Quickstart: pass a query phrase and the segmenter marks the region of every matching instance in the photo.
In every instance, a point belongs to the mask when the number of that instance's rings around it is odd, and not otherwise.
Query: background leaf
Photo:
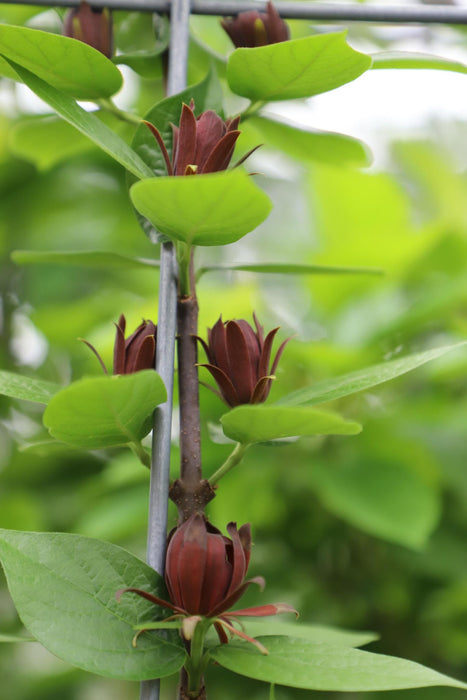
[[[26,251],[18,250],[12,252],[11,257],[14,262],[21,265],[40,264],[46,264],[85,267],[100,269],[112,268],[113,269],[135,269],[153,267],[159,267],[159,261],[139,258],[133,258],[109,251]]]
[[[307,97],[328,91],[355,79],[371,66],[371,58],[352,49],[346,42],[346,31],[312,36],[255,48],[240,48],[235,50],[228,59],[227,76],[229,85],[233,92],[254,101],[282,100]]]
[[[383,383],[408,372],[430,361],[438,358],[453,350],[458,349],[467,343],[464,342],[453,345],[436,348],[382,363],[338,377],[318,382],[314,386],[299,390],[281,398],[276,404],[283,405],[318,404],[346,396]]]
[[[60,389],[60,385],[50,382],[25,376],[2,370],[0,373],[0,394],[14,398],[45,404],[47,404],[50,400]]]
[[[245,618],[244,623],[247,634],[254,637],[261,636],[273,636],[280,635],[306,639],[313,642],[331,644],[336,646],[359,647],[370,643],[378,639],[378,635],[370,632],[364,632],[345,630],[327,626],[303,623],[299,620],[292,622],[285,622],[278,620],[261,620]]]
[[[371,57],[373,61],[371,69],[418,69],[445,70],[460,73],[467,74],[467,66],[457,61],[433,55],[415,52],[393,51],[375,53]]]
[[[362,691],[425,687],[436,685],[451,686],[467,689],[467,685],[416,663],[404,659],[371,653],[355,649],[316,643],[302,638],[284,637],[277,636],[260,638],[270,654],[263,655],[249,643],[231,643],[219,646],[211,650],[210,654],[215,661],[231,671],[267,682],[307,689],[355,692]]]
[[[145,370],[128,375],[107,376],[78,380],[58,393],[49,404],[44,416],[44,423],[53,437],[74,446],[90,449],[95,449],[140,441],[150,430],[152,413],[155,407],[166,400],[166,391],[160,376],[154,370]]]
[[[155,571],[134,556],[117,546],[77,535],[65,534],[34,533],[0,530],[0,558],[6,574],[10,592],[24,624],[45,647],[67,662],[91,672],[120,679],[140,680],[169,675],[176,672],[184,662],[185,652],[178,634],[168,631],[144,634],[139,637],[137,648],[132,647],[133,625],[156,616],[163,617],[167,612],[134,594],[123,595],[120,603],[116,602],[115,593],[122,588],[139,587],[161,597],[167,595],[163,581]]]
[[[357,423],[346,420],[336,413],[304,407],[294,408],[257,405],[253,406],[244,405],[237,407],[222,416],[221,421],[225,435],[233,440],[243,443],[265,442],[276,439],[297,436],[306,436],[322,434],[355,435],[361,431],[361,426]]]
[[[116,93],[122,87],[122,75],[113,63],[100,52],[83,42],[56,34],[33,29],[1,24],[0,29],[0,54],[9,60],[27,69],[56,89],[63,91],[76,99],[85,100],[92,100],[100,98],[107,98]],[[15,69],[22,80],[24,77]]]

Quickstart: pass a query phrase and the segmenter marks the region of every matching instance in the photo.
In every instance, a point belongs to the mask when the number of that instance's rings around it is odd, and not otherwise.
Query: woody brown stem
[[[196,695],[189,691],[189,678],[185,668],[182,668],[180,674],[180,681],[178,689],[178,700],[206,700],[206,689],[203,681]]]
[[[198,304],[195,291],[193,269],[193,259],[190,263],[191,292],[190,296],[179,296],[177,310],[178,334],[178,371],[180,426],[180,478],[175,481],[170,490],[170,497],[178,507],[180,523],[186,521],[193,513],[204,511],[205,506],[214,496],[214,491],[207,481],[202,478],[200,424],[197,339],[198,321]]]

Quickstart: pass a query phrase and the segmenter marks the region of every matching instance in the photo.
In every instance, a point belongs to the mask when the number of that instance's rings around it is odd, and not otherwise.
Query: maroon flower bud
[[[234,18],[228,18],[221,20],[221,25],[227,33],[235,46],[236,47],[256,47],[287,41],[290,37],[288,26],[280,17],[272,2],[268,2],[266,13],[261,13],[255,10],[240,13]]]
[[[157,329],[153,322],[144,320],[129,337],[125,339],[126,318],[122,313],[116,326],[116,335],[114,347],[113,368],[113,374],[129,374],[142,370],[155,368],[155,360]],[[99,353],[88,341],[84,340],[86,344],[94,353],[98,359],[105,373],[108,372]]]
[[[80,6],[68,12],[65,17],[64,24],[64,32],[65,36],[79,40],[89,45],[102,53],[110,59],[113,52],[113,31],[112,20],[110,12],[107,8],[102,9],[92,8],[85,0],[81,0]]]
[[[279,328],[275,328],[264,337],[264,330],[253,313],[256,330],[245,320],[223,322],[221,316],[212,329],[208,329],[208,344],[200,339],[210,363],[201,365],[209,370],[218,385],[219,392],[215,391],[231,408],[243,404],[255,404],[264,402],[268,397],[276,368],[289,338],[280,345],[271,366],[270,361],[273,342]]]
[[[263,654],[268,652],[261,643],[235,628],[231,623],[240,617],[261,617],[292,611],[298,616],[294,608],[285,603],[269,604],[228,612],[231,606],[238,601],[252,582],[264,588],[264,580],[261,576],[245,581],[250,558],[251,542],[250,525],[244,525],[238,530],[235,523],[229,523],[227,528],[230,538],[222,535],[220,531],[206,521],[204,515],[197,512],[171,533],[166,554],[165,578],[171,602],[161,599],[144,590],[134,588],[122,589],[115,594],[118,600],[124,592],[132,592],[161,606],[167,607],[175,613],[174,617],[184,617],[182,631],[186,639],[192,639],[194,626],[203,618],[211,619],[222,643],[228,642],[226,630],[256,645]]]
[[[250,526],[245,524],[238,531],[235,523],[231,523],[226,527],[231,539],[222,535],[220,531],[207,522],[203,515],[196,513],[175,530],[170,539],[166,556],[166,583],[172,603],[189,614],[210,617],[218,616],[232,606],[241,596],[252,581],[244,581],[250,558],[251,541]],[[254,579],[258,583],[263,583],[262,579]]]
[[[210,109],[195,118],[194,111],[194,103],[192,99],[190,106],[183,103],[179,126],[172,125],[173,133],[173,155],[171,160],[161,135],[157,128],[149,122],[144,122],[148,127],[156,139],[165,161],[168,175],[188,175],[203,174],[221,171],[226,169],[230,163],[238,136],[241,132],[237,128],[241,117],[236,117],[225,121]],[[244,161],[255,149],[251,150],[237,165]]]

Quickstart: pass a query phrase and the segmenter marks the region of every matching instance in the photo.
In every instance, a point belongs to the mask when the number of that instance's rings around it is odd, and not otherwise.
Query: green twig
[[[146,467],[150,469],[151,467],[151,457],[150,455],[139,441],[138,442],[134,441],[136,442],[129,443],[129,446],[132,451],[138,458],[141,463]]]
[[[103,109],[111,113],[119,119],[123,121],[138,125],[142,124],[142,119],[138,116],[126,111],[120,109],[113,103],[111,99],[101,98],[102,99],[96,100],[96,104]]]
[[[237,443],[234,449],[222,466],[209,478],[209,484],[213,486],[218,483],[218,481],[234,467],[241,462],[246,451],[250,447],[250,443]]]

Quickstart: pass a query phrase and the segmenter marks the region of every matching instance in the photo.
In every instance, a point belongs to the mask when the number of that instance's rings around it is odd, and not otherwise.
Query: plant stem
[[[138,116],[120,109],[113,103],[111,99],[101,98],[102,99],[96,100],[96,104],[103,109],[111,113],[121,120],[127,122],[138,125],[140,125],[142,121],[141,117]]]
[[[178,330],[178,342],[177,346],[180,423],[180,478],[175,481],[170,491],[170,497],[177,505],[179,512],[179,521],[183,522],[196,512],[202,512],[207,504],[214,496],[214,492],[208,482],[202,479],[199,394],[197,341],[198,317],[198,305],[195,288],[193,258],[191,253],[189,268],[189,287],[191,292],[188,296],[182,295],[180,290],[177,308]]]
[[[129,443],[129,445],[134,454],[135,454],[143,465],[149,469],[151,468],[151,459],[150,454],[146,451],[141,443],[142,442],[136,442]]]
[[[237,443],[234,449],[222,466],[210,477],[208,481],[211,486],[216,485],[221,478],[240,462],[241,462],[246,451],[250,447],[250,443]]]
[[[241,121],[246,121],[249,117],[254,116],[258,113],[261,108],[268,102],[264,101],[252,101],[248,106],[240,115],[241,117]]]

